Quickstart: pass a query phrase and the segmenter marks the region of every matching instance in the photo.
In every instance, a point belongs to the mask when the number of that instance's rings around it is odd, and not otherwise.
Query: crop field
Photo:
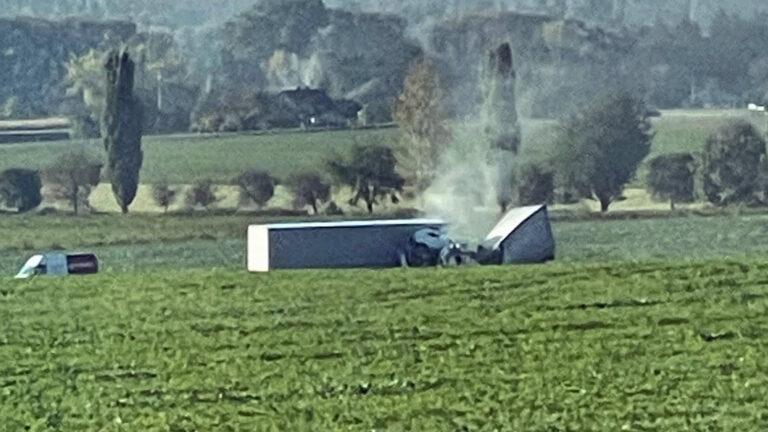
[[[202,431],[299,430],[502,430],[517,431],[766,430],[768,419],[763,400],[768,374],[768,260],[768,215],[745,214],[627,219],[558,219],[553,222],[558,262],[541,266],[394,270],[306,271],[254,275],[244,272],[246,226],[286,218],[242,211],[218,210],[176,213],[4,215],[0,218],[0,272],[7,278],[0,288],[0,430]],[[330,154],[345,152],[356,141],[391,139],[396,130],[218,137],[146,137],[143,182],[165,180],[182,185],[206,177],[222,183],[246,168],[268,168],[279,177],[321,164]],[[89,250],[99,255],[102,274],[93,277],[12,281],[10,277],[30,254],[52,249]],[[698,150],[708,132],[729,116],[679,112],[660,118],[653,153]],[[0,146],[0,169],[12,166],[43,167],[71,145],[85,145],[97,153],[99,142]],[[528,156],[544,155],[552,130],[550,122],[528,125]],[[460,139],[476,139],[470,127],[459,132]],[[95,196],[110,198],[101,188]]]
[[[502,430],[517,431],[720,430],[759,431],[768,428],[763,392],[768,381],[768,282],[766,261],[744,262],[714,261],[684,264],[554,265],[535,267],[426,270],[290,272],[258,276],[236,271],[180,271],[23,282],[5,285],[0,294],[0,419],[7,430],[195,431],[200,430]]]
[[[3,215],[0,219],[0,274],[10,275],[19,268],[29,254],[52,249],[85,250],[97,253],[105,271],[118,273],[164,269],[243,269],[245,261],[245,233],[248,225],[277,219],[247,214],[208,214],[199,213],[166,215],[134,214],[129,215],[105,214],[86,216],[19,216]],[[557,261],[577,263],[594,262],[634,262],[665,259],[691,261],[723,258],[734,259],[755,259],[768,254],[768,215],[721,215],[706,217],[697,216],[638,219],[553,221],[553,226],[557,247]]]
[[[243,238],[249,223],[257,223],[268,219],[245,215],[212,215],[201,212],[197,214],[165,216],[140,214],[119,215],[113,214],[100,214],[76,216],[66,215],[1,215],[0,220],[0,250],[48,249],[69,248],[87,246],[101,246],[175,242],[185,240],[210,240],[232,238]]]

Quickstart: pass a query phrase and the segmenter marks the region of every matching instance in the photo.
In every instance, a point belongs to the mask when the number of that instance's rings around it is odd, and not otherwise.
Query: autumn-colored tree
[[[440,77],[433,63],[427,59],[421,58],[414,61],[410,66],[404,82],[404,87],[395,104],[394,111],[394,118],[401,131],[401,138],[397,153],[400,168],[407,179],[419,192],[425,190],[434,178],[442,152],[449,140],[451,133],[447,123],[448,111],[445,93],[441,86]]]

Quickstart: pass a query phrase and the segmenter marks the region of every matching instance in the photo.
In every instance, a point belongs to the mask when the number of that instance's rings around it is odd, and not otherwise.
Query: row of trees
[[[635,179],[639,167],[648,156],[653,135],[649,119],[650,114],[641,101],[628,95],[618,95],[605,98],[581,112],[573,114],[562,121],[554,155],[544,164],[523,166],[516,174],[519,203],[528,204],[558,201],[568,203],[580,198],[594,199],[600,202],[601,209],[604,213],[614,201],[622,198],[625,186]],[[747,205],[768,205],[768,157],[765,140],[753,124],[746,120],[734,120],[709,135],[700,152],[662,154],[647,162],[646,188],[655,199],[668,201],[674,211],[676,203],[687,203],[703,200],[716,206]]]
[[[293,204],[294,208],[299,209],[310,207],[315,215],[320,214],[320,206],[329,202],[331,195],[331,186],[323,177],[316,173],[308,172],[291,176],[286,182],[294,194]],[[235,178],[232,183],[237,186],[240,192],[239,201],[241,205],[254,204],[260,208],[264,207],[274,196],[276,186],[281,182],[264,171],[248,171]],[[183,202],[190,207],[200,207],[208,209],[222,198],[217,194],[217,186],[210,180],[206,179],[196,183],[187,189]],[[152,196],[156,204],[163,208],[165,212],[181,197],[181,189],[170,185],[166,182],[152,184]],[[325,213],[332,213],[337,212],[329,205]]]
[[[590,106],[572,113],[560,121],[557,140],[552,156],[544,163],[525,162],[520,155],[512,166],[499,166],[514,173],[498,173],[506,181],[512,181],[512,185],[501,185],[504,193],[516,196],[498,197],[499,201],[524,205],[549,202],[557,198],[568,203],[584,197],[599,200],[602,211],[607,211],[611,203],[622,195],[624,186],[633,178],[639,165],[648,155],[653,135],[650,122],[651,112],[644,103],[628,94],[616,94],[602,98]],[[435,65],[428,60],[422,59],[412,63],[405,80],[404,88],[395,105],[394,116],[401,131],[401,141],[397,147],[401,170],[411,186],[420,194],[428,189],[438,174],[441,159],[451,144],[449,121],[451,110],[448,100],[442,90],[440,77]],[[490,150],[487,157],[501,157]],[[461,185],[454,185],[457,193],[461,193]],[[472,191],[471,194],[483,194],[487,191]],[[494,131],[485,130],[485,134],[492,136]],[[478,165],[475,170],[489,169]],[[488,109],[500,109],[495,104]],[[460,159],[452,164],[463,164]],[[445,171],[456,167],[445,166]]]
[[[320,214],[323,206],[325,214],[337,214],[341,212],[337,204],[331,200],[333,188],[348,188],[352,195],[347,204],[355,206],[364,206],[368,213],[373,213],[375,206],[383,203],[385,199],[395,204],[399,203],[406,181],[396,170],[397,160],[391,148],[382,144],[356,145],[348,157],[338,157],[328,160],[325,166],[325,173],[307,172],[292,175],[284,183],[267,172],[258,170],[248,171],[234,178],[231,183],[238,187],[240,205],[254,204],[258,207],[264,207],[274,196],[276,186],[282,183],[289,187],[293,195],[293,207],[298,210],[309,207],[315,215]],[[215,184],[209,180],[204,180],[197,183],[187,190],[184,200],[188,206],[208,208],[219,201]],[[179,197],[179,189],[173,188],[164,182],[153,185],[153,196],[156,203],[167,210]]]
[[[557,202],[572,203],[584,198],[598,200],[602,212],[607,212],[612,203],[622,198],[625,186],[636,178],[638,169],[649,154],[654,133],[650,121],[655,112],[648,109],[643,101],[627,93],[608,95],[564,117],[558,124],[556,140],[550,156],[543,161],[531,162],[519,157],[513,168],[513,201],[520,205]],[[725,126],[708,138],[701,152],[666,154],[651,159],[647,165],[646,187],[655,198],[669,201],[672,208],[678,203],[702,199],[718,206],[768,204],[768,159],[765,141],[753,125],[744,119]],[[395,105],[394,116],[401,130],[401,140],[397,147],[400,172],[417,193],[423,193],[435,179],[442,158],[451,142],[451,132],[447,120],[451,115],[436,67],[425,59],[411,64],[402,92]],[[479,195],[485,191],[471,191]],[[461,185],[455,185],[458,194]]]
[[[337,157],[329,160],[326,165],[326,173],[310,172],[294,174],[283,182],[265,171],[255,170],[244,172],[229,183],[238,187],[240,204],[263,207],[274,197],[276,186],[282,183],[289,187],[293,195],[293,206],[297,209],[311,208],[313,214],[321,214],[321,207],[326,214],[337,214],[340,210],[332,200],[332,187],[351,189],[352,195],[349,205],[363,205],[370,214],[385,198],[396,204],[406,182],[396,171],[397,162],[392,149],[383,145],[357,145],[348,158]],[[0,173],[0,200],[4,206],[22,212],[33,210],[42,203],[44,189],[49,199],[67,202],[76,214],[83,208],[90,208],[89,198],[92,191],[100,182],[103,166],[99,159],[83,151],[65,153],[51,166],[41,171],[13,168]],[[153,200],[166,211],[182,197],[187,206],[208,208],[220,200],[216,184],[209,180],[202,180],[186,189],[183,196],[181,187],[162,182],[151,185]]]
[[[43,198],[42,189],[44,184],[50,199],[57,200],[63,200],[69,202],[76,214],[83,208],[89,208],[89,197],[91,192],[98,184],[101,178],[102,164],[99,160],[87,153],[80,151],[65,154],[49,167],[41,171],[17,168],[8,169],[0,173],[0,201],[7,208],[15,209],[19,212],[26,212],[32,210],[40,205]]]
[[[708,137],[701,152],[693,153],[677,153],[658,156],[650,161],[647,185],[650,192],[657,198],[668,200],[673,210],[676,203],[692,202],[698,199],[703,199],[717,206],[740,205],[758,206],[768,204],[768,156],[766,152],[766,143],[759,131],[752,124],[745,120],[736,120],[722,127]]]
[[[573,202],[581,197],[600,201],[602,211],[607,211],[611,203],[622,196],[625,185],[633,179],[639,166],[648,154],[652,137],[647,112],[641,102],[628,95],[608,97],[589,109],[563,120],[555,154],[546,164],[525,163],[517,165],[514,179],[518,205],[558,202]],[[702,152],[665,154],[649,160],[646,185],[654,197],[669,201],[673,210],[676,203],[689,202],[702,198],[718,206],[738,204],[768,205],[768,156],[764,139],[752,124],[746,121],[735,121],[709,136]],[[293,206],[297,209],[309,208],[317,215],[325,204],[325,212],[336,213],[339,209],[331,200],[333,187],[351,189],[350,205],[362,204],[369,213],[386,199],[396,204],[408,181],[397,169],[402,169],[392,148],[381,144],[357,145],[348,158],[335,158],[326,163],[326,173],[309,172],[293,175],[283,182],[264,171],[248,171],[230,181],[240,190],[240,204],[263,207],[274,197],[276,185],[283,183],[293,192]],[[89,206],[89,195],[101,178],[102,162],[85,152],[67,153],[42,172],[25,169],[10,169],[0,173],[0,200],[4,206],[23,212],[36,208],[41,202],[43,184],[50,199],[69,202],[75,213]],[[208,208],[219,200],[214,182],[204,180],[187,189],[183,198],[186,205]],[[166,210],[182,197],[182,189],[163,182],[152,185],[152,194],[155,202]]]
[[[516,175],[520,204],[542,203],[557,200],[567,203],[580,198],[589,198],[599,201],[603,212],[607,211],[611,203],[622,197],[625,186],[636,177],[638,168],[648,156],[653,135],[649,120],[649,113],[642,102],[626,94],[605,98],[582,112],[571,115],[562,122],[554,156],[545,164],[524,166]],[[673,211],[676,204],[703,200],[717,206],[744,205],[768,205],[768,157],[765,140],[753,124],[746,120],[734,120],[709,135],[700,152],[662,154],[647,162],[646,188],[654,198],[668,201]]]
[[[131,59],[127,51],[111,51],[102,64],[103,96],[99,97],[101,101],[100,126],[106,158],[106,176],[112,187],[113,194],[123,213],[127,213],[137,193],[140,171],[143,161],[142,142],[142,104],[133,93],[135,64]],[[42,200],[41,191],[43,181],[47,183],[49,192],[53,198],[69,200],[76,214],[82,206],[89,207],[88,198],[92,189],[99,184],[104,163],[84,152],[72,152],[64,155],[42,173],[33,170],[17,169],[6,170],[0,177],[0,198],[7,207],[15,208],[22,213],[38,206]]]

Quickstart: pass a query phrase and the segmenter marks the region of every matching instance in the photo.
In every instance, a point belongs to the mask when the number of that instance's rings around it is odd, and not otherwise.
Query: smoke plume
[[[480,87],[485,97],[484,103],[474,118],[461,121],[463,129],[455,135],[453,141],[441,158],[436,179],[424,194],[425,211],[431,216],[442,218],[451,224],[453,235],[465,239],[481,239],[499,217],[499,205],[503,213],[513,199],[512,189],[515,158],[521,141],[521,133],[517,115],[515,96],[516,75],[510,45],[506,42],[491,51],[488,62],[482,66]]]

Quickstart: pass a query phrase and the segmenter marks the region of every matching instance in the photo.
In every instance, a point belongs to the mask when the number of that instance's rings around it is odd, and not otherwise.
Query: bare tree
[[[49,195],[54,199],[69,201],[75,214],[78,214],[80,207],[89,207],[88,199],[93,188],[97,186],[101,177],[102,164],[91,155],[83,151],[77,151],[64,154],[50,167],[43,172],[43,182],[47,187]]]
[[[169,206],[173,204],[176,199],[178,195],[178,190],[171,188],[167,182],[163,181],[162,182],[156,183],[152,185],[152,193],[154,201],[160,206],[163,207],[165,213],[167,213]]]
[[[252,202],[262,208],[274,195],[275,185],[277,184],[277,180],[264,171],[248,171],[234,179],[234,184],[240,188],[241,200],[244,203]]]
[[[219,200],[219,198],[216,194],[216,188],[210,180],[204,180],[195,184],[189,189],[187,191],[185,198],[186,204],[193,207],[196,206],[201,206],[206,209]]]
[[[293,191],[294,197],[294,207],[301,209],[306,206],[311,206],[315,215],[318,215],[318,203],[327,201],[330,197],[330,185],[324,181],[320,175],[313,173],[302,173],[291,177],[288,182]]]

